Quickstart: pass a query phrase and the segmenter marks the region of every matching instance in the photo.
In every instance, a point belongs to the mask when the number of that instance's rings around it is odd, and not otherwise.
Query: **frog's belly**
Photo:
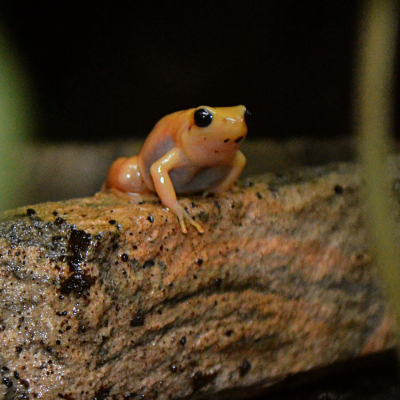
[[[199,170],[192,167],[181,167],[170,171],[169,174],[176,193],[186,193],[204,191],[213,187],[223,180],[228,174],[231,168],[228,166],[220,166],[216,167],[204,168]]]

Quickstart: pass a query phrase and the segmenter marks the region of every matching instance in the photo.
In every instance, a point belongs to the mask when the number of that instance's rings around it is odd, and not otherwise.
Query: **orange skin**
[[[176,193],[186,193],[204,191],[215,193],[222,193],[229,189],[237,179],[242,171],[246,162],[246,158],[238,148],[247,134],[247,128],[245,117],[250,115],[244,105],[232,107],[214,108],[205,106],[177,112],[166,116],[157,123],[147,138],[139,154],[129,158],[119,158],[111,165],[103,190],[114,190],[129,194],[156,192],[163,204],[171,210],[178,218],[183,233],[187,232],[186,223],[193,225],[200,233],[204,232],[203,228],[194,220],[177,200]],[[198,122],[199,114],[204,115],[205,122]]]

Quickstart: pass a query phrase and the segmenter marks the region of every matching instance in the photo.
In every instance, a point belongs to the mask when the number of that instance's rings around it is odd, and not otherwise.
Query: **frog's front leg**
[[[238,150],[230,163],[231,169],[226,177],[218,184],[209,190],[207,192],[216,193],[222,193],[226,191],[233,185],[240,175],[246,163],[246,158],[242,152]]]
[[[174,147],[161,158],[158,160],[151,166],[150,171],[156,191],[164,205],[168,207],[178,218],[183,233],[187,233],[185,221],[195,227],[201,234],[205,230],[197,223],[193,219],[177,200],[176,193],[168,172],[173,169],[187,165],[189,161],[181,149]]]

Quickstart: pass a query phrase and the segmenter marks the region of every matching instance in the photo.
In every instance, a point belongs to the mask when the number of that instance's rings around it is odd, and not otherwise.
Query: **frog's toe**
[[[184,217],[180,217],[179,219],[181,227],[183,233],[187,233],[187,230],[185,222],[191,225],[195,227],[199,233],[204,233],[204,230],[202,226],[195,221],[194,220],[189,214],[185,214]]]
[[[178,218],[182,232],[182,233],[186,234],[187,232],[187,230],[185,222],[183,217],[179,217],[178,215]]]
[[[191,219],[190,223],[197,229],[199,233],[204,233],[204,230],[202,226],[194,221],[195,220]]]

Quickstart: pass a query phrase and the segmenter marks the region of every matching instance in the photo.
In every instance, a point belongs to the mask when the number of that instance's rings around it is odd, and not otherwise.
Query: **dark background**
[[[309,1],[150,2],[98,1],[55,1],[51,2],[13,1],[0,1],[0,15],[9,37],[19,50],[24,67],[29,73],[36,93],[39,122],[38,137],[58,141],[76,140],[91,141],[145,137],[159,118],[171,112],[201,105],[221,106],[245,104],[253,115],[250,137],[285,139],[296,137],[319,138],[345,136],[351,133],[351,114],[357,25],[359,18],[359,2],[338,0]]]

